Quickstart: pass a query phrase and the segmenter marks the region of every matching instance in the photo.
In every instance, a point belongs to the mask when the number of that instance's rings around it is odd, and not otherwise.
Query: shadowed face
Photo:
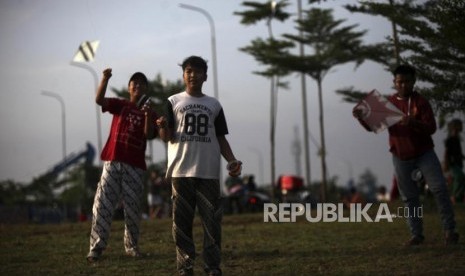
[[[128,89],[128,91],[130,95],[131,101],[137,101],[140,97],[141,96],[146,93],[147,85],[147,84],[144,79],[138,78],[134,78],[134,79],[130,81]]]
[[[411,75],[397,74],[394,79],[394,84],[395,88],[401,97],[408,97],[413,91],[414,86],[415,82],[415,78]]]

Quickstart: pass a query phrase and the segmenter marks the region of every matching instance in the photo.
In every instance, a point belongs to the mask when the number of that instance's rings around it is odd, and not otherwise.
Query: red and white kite
[[[378,133],[402,120],[405,114],[380,94],[377,90],[373,90],[362,100],[355,106],[355,110],[356,109],[362,110],[362,119],[370,128],[373,132]]]

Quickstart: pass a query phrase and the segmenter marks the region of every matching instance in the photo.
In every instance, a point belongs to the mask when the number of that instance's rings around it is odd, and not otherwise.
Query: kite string
[[[89,15],[89,22],[91,30],[94,36],[94,40],[101,40],[97,38],[97,29],[95,23],[93,19],[94,17],[90,8],[89,4],[89,0],[87,0],[86,3],[87,11]],[[102,54],[102,51],[99,51],[98,59],[97,56],[96,52],[95,55],[94,61],[98,61],[96,63],[97,66],[99,64],[101,68],[103,66],[108,67],[108,66],[101,54]]]
[[[407,116],[410,116],[410,112],[411,102],[411,97],[408,97],[408,105]]]

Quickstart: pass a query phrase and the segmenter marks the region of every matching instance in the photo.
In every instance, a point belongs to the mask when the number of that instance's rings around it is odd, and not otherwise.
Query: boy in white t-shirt
[[[205,271],[210,275],[221,275],[220,263],[221,259],[221,230],[222,208],[219,177],[221,155],[229,162],[227,167],[231,175],[240,175],[242,163],[236,159],[225,136],[228,130],[222,107],[218,100],[202,93],[202,85],[207,79],[207,65],[205,60],[196,56],[192,56],[185,59],[181,65],[183,70],[183,79],[187,90],[174,95],[168,98],[167,116],[157,120],[160,138],[168,144],[168,155],[167,178],[171,179],[173,199],[173,235],[176,246],[177,258],[177,268],[180,275],[192,275],[195,257],[195,247],[192,234],[193,222],[196,206],[202,219],[204,230],[203,255],[205,266]]]

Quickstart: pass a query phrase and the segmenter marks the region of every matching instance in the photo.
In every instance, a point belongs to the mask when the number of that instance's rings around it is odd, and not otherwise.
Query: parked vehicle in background
[[[224,200],[224,214],[230,214],[243,213],[258,212],[262,211],[264,203],[268,203],[271,202],[271,198],[269,194],[263,190],[258,188],[255,182],[253,175],[247,175],[242,178],[234,177],[229,177],[226,181],[227,194]]]
[[[304,186],[304,180],[302,177],[293,175],[280,175],[274,187],[276,196],[279,202],[286,203],[286,202],[293,203],[309,203],[313,205],[317,203],[317,201],[310,192],[309,189]]]

